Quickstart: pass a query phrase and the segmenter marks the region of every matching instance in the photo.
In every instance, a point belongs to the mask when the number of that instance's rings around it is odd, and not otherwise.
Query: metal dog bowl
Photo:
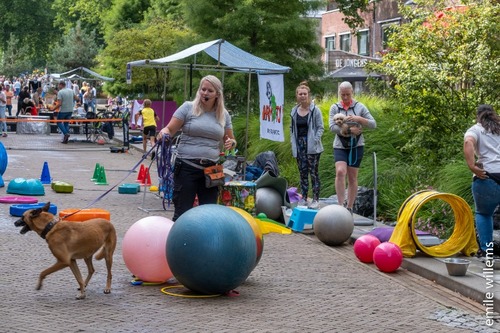
[[[448,271],[449,276],[463,276],[466,274],[468,267],[470,263],[470,260],[457,258],[449,258],[444,260],[445,263]]]

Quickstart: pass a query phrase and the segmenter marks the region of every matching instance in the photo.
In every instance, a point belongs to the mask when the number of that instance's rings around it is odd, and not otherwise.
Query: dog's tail
[[[113,226],[110,224],[112,226],[112,230],[108,233],[106,238],[104,242],[104,244],[96,254],[95,257],[96,260],[101,260],[105,257],[107,253],[113,254],[117,243],[116,233]]]

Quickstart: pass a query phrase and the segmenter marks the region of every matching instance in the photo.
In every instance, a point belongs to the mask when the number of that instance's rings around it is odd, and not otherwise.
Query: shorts
[[[143,132],[144,136],[148,138],[152,137],[156,137],[156,126],[146,126],[145,128],[144,126]]]
[[[348,166],[352,167],[359,168],[364,154],[364,146],[356,146],[358,147],[351,149],[346,149],[334,148],[334,158],[335,162],[346,162]]]

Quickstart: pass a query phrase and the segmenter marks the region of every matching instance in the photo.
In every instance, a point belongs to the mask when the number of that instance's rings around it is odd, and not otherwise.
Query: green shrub
[[[376,155],[377,167],[378,203],[377,207],[378,219],[389,222],[396,221],[398,212],[402,204],[409,196],[418,191],[433,188],[441,192],[452,193],[464,198],[469,204],[473,203],[470,191],[470,173],[461,156],[442,156],[443,165],[441,166],[425,159],[416,160],[411,153],[404,151],[409,142],[399,129],[399,124],[404,121],[404,114],[398,112],[399,105],[390,100],[371,96],[357,96],[357,100],[366,105],[377,122],[377,128],[373,130],[365,130],[364,134],[366,142],[365,153],[358,177],[358,185],[370,188],[374,186],[374,159]],[[260,126],[258,113],[250,114],[248,128],[246,122],[246,115],[240,115],[233,118],[234,131],[237,138],[240,154],[245,154],[245,130],[248,129],[248,145],[246,153],[247,161],[252,161],[259,153],[270,150],[275,153],[279,164],[280,176],[287,179],[289,187],[299,187],[298,168],[291,152],[290,137],[290,111],[294,102],[286,103],[284,119],[284,130],[285,142],[275,142],[265,139],[260,139]],[[335,194],[335,168],[332,147],[334,136],[328,129],[328,119],[330,106],[337,101],[337,97],[325,96],[317,103],[323,114],[325,130],[322,140],[325,149],[321,156],[319,170],[321,185],[321,197],[329,197]],[[433,206],[422,210],[422,226],[427,223],[432,211],[444,211]],[[433,231],[439,230],[439,235],[446,235],[449,231],[448,226],[433,226]],[[443,213],[447,218],[451,215]]]

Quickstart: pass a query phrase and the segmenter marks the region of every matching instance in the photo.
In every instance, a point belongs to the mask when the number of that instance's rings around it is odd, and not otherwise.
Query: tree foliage
[[[94,31],[96,35],[98,45],[103,44],[104,26],[104,18],[111,8],[113,0],[55,0],[51,6],[55,13],[55,18],[54,25],[67,33],[71,28],[75,28],[78,21],[83,31]]]
[[[335,0],[335,2],[338,6],[339,11],[344,15],[343,21],[352,29],[354,30],[358,27],[365,25],[364,18],[360,14],[364,12],[369,12],[371,9],[371,3],[381,1],[379,0]]]
[[[465,129],[474,121],[474,110],[478,104],[489,103],[498,106],[500,87],[499,79],[500,75],[499,11],[500,7],[487,0],[464,7],[456,7],[446,8],[446,1],[421,0],[415,9],[400,8],[409,22],[398,27],[389,40],[389,52],[384,56],[381,64],[374,64],[372,69],[387,74],[391,79],[392,87],[389,92],[398,100],[405,115],[405,121],[399,124],[399,131],[410,138],[405,148],[415,154],[419,158],[430,163],[441,163],[447,159],[461,156],[461,138]]]
[[[13,34],[11,34],[7,44],[7,46],[3,56],[3,60],[1,66],[1,73],[9,77],[16,76],[31,69],[31,64],[30,57],[29,48],[19,43],[19,39]]]
[[[76,28],[71,28],[67,34],[63,36],[57,47],[54,48],[52,54],[52,61],[49,69],[51,72],[55,72],[68,70],[82,66],[90,68],[97,64],[96,57],[99,51],[99,49],[95,41],[95,30],[89,33],[82,30],[79,22],[77,22]]]
[[[251,53],[270,61],[291,67],[293,71],[285,77],[295,85],[299,81],[322,73],[322,67],[319,57],[322,51],[316,40],[316,21],[305,18],[305,13],[323,3],[319,1],[279,0],[274,1],[260,0],[203,0],[197,1],[181,0],[185,15],[186,24],[197,34],[207,40],[222,38]]]
[[[109,42],[113,38],[115,33],[124,29],[133,28],[144,21],[145,14],[150,7],[152,1],[148,0],[114,0],[111,8],[104,18],[104,30],[106,42]]]
[[[18,47],[27,48],[32,67],[44,67],[48,53],[52,44],[52,40],[59,35],[57,30],[53,26],[54,13],[50,6],[51,1],[47,0],[25,0],[21,1],[13,0],[0,1],[0,46],[2,50],[6,50],[12,33],[18,42]]]
[[[102,53],[100,58],[100,62],[104,70],[103,73],[108,76],[115,78],[114,82],[106,83],[105,90],[115,95],[121,94],[126,95],[133,95],[139,92],[151,97],[152,98],[162,98],[166,74],[168,79],[171,73],[158,69],[133,68],[133,75],[132,84],[126,84],[125,70],[127,62],[142,59],[155,59],[178,51],[178,46],[179,40],[185,39],[187,35],[186,31],[176,23],[169,20],[164,20],[156,19],[146,24],[139,25],[133,28],[126,29],[116,32],[113,39],[110,39],[106,48]]]

